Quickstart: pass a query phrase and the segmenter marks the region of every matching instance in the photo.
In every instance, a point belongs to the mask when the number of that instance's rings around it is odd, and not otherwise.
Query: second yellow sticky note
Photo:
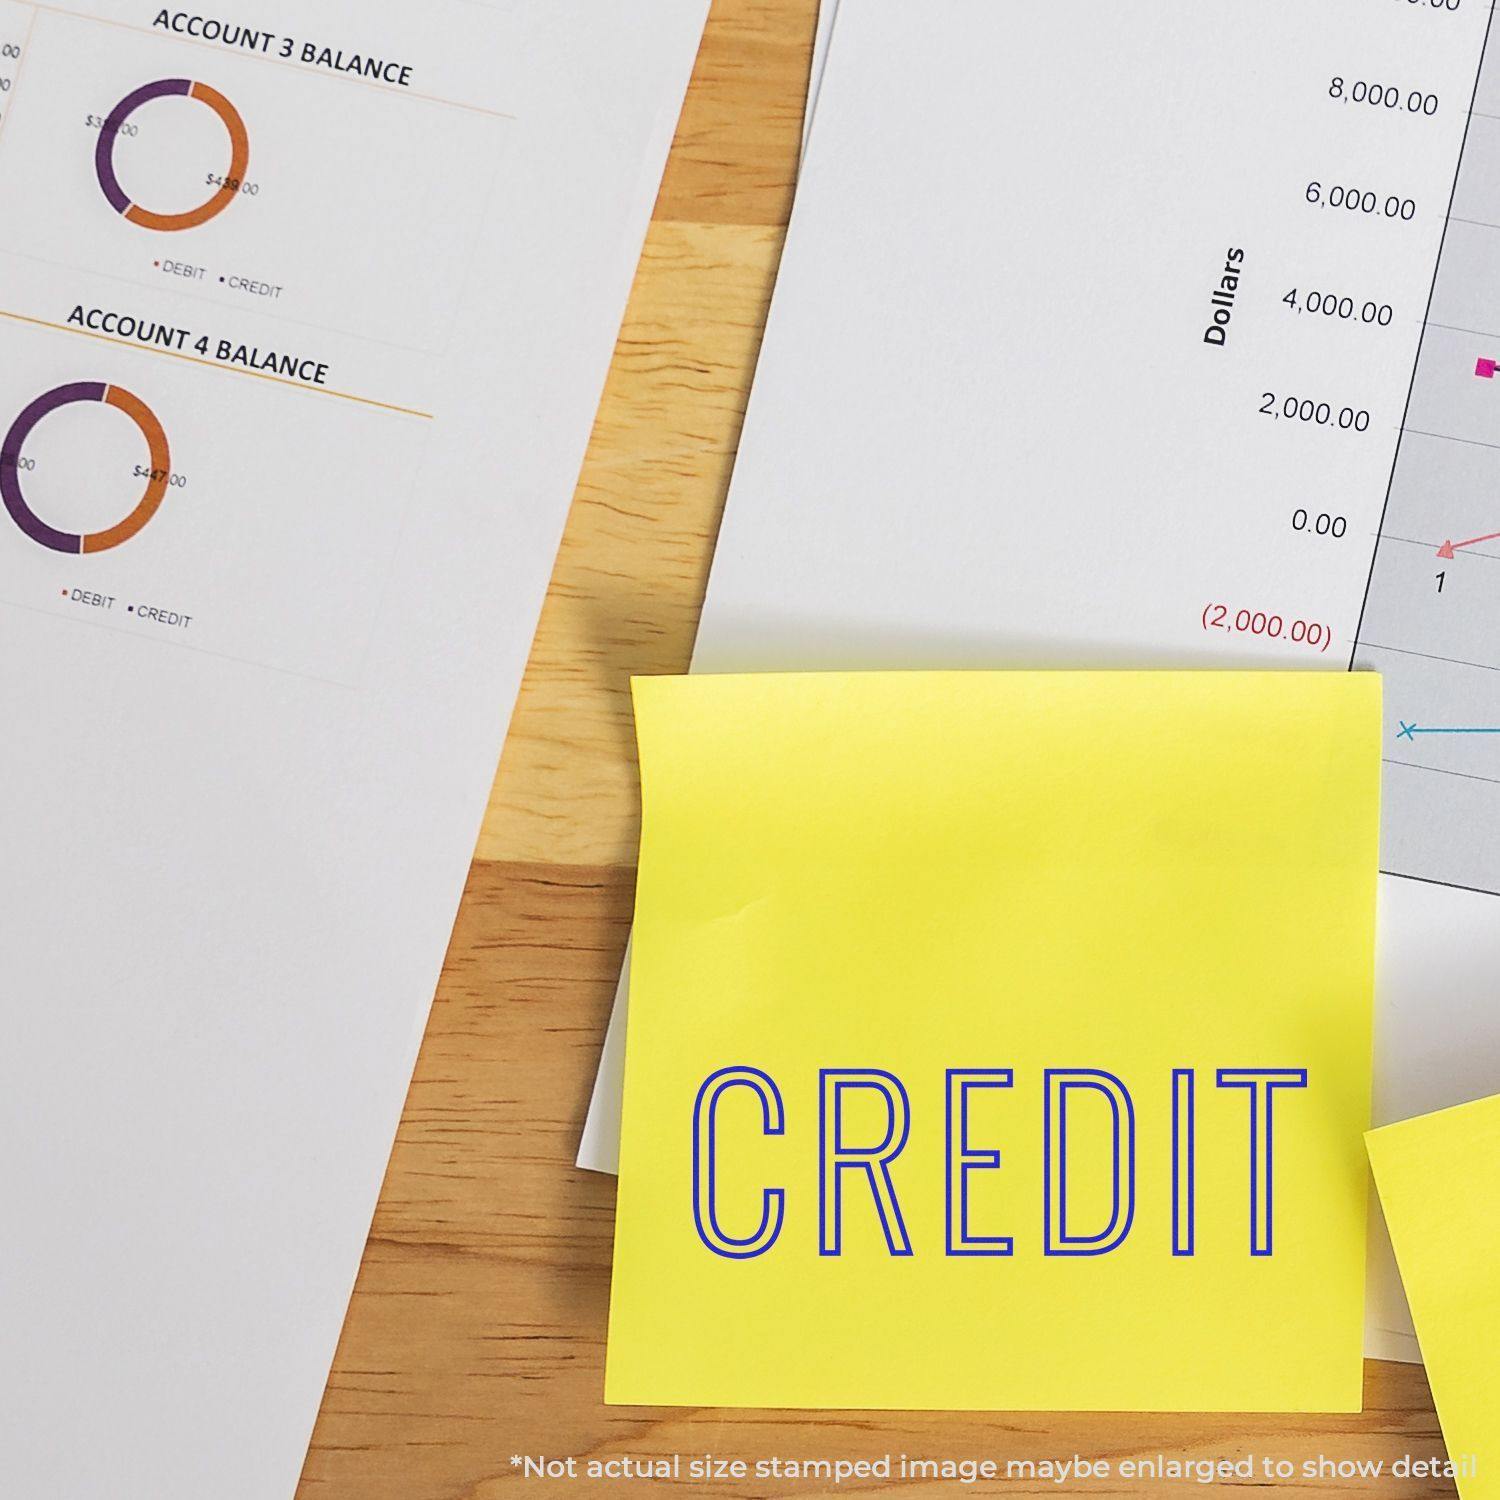
[[[1370,1132],[1366,1144],[1404,1284],[1461,1500],[1496,1500],[1500,1495],[1500,1402],[1496,1393],[1496,1353],[1500,1340],[1500,1097],[1469,1103]]]
[[[636,683],[644,804],[607,1392],[611,1402],[871,1408],[1354,1410],[1360,1403],[1374,901],[1377,864],[1380,683],[1367,675],[1077,673],[691,678]]]

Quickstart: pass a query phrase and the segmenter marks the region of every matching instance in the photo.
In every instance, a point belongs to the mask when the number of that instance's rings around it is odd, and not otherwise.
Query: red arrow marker
[[[1438,550],[1437,557],[1446,560],[1452,560],[1458,551],[1473,547],[1484,542],[1500,539],[1500,531],[1464,541],[1456,542],[1449,540]]]

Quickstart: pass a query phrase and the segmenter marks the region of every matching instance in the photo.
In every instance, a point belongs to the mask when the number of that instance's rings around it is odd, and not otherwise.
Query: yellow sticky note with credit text
[[[1367,1144],[1382,1206],[1407,1296],[1461,1500],[1492,1500],[1500,1495],[1500,1396],[1497,1392],[1496,1362],[1500,1341],[1500,1098],[1491,1098],[1382,1128],[1367,1135]]]
[[[1377,874],[1380,684],[1374,676],[1266,673],[978,673],[678,678],[635,684],[644,802],[607,1382],[609,1402],[780,1407],[1357,1411],[1361,1394],[1374,904]]]

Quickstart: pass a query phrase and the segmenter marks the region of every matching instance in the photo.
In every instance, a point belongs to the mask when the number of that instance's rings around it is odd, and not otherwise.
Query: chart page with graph
[[[1357,628],[1354,663],[1384,674],[1391,727],[1386,751],[1384,864],[1393,873],[1500,895],[1500,374],[1500,46],[1491,41],[1477,92],[1389,487],[1377,532],[1368,592]]]
[[[953,0],[940,17],[897,0],[867,0],[840,11],[703,613],[694,670],[1228,666],[1382,671],[1387,711],[1377,1114],[1390,1119],[1500,1088],[1500,1019],[1490,1020],[1500,940],[1500,556],[1500,229],[1500,62],[1481,0],[1337,0],[1101,7],[1078,0],[1027,9]],[[1377,1278],[1371,1352],[1416,1356],[1392,1271]],[[606,1167],[619,1094],[619,1059],[607,1052],[583,1159]],[[934,80],[917,119],[897,107],[913,74]]]
[[[562,0],[253,0],[207,9],[130,0],[0,0],[0,913],[0,987],[11,1023],[0,1056],[0,1185],[9,1209],[0,1245],[0,1490],[78,1500],[262,1500],[295,1490],[706,15],[707,0],[654,0],[647,8]]]

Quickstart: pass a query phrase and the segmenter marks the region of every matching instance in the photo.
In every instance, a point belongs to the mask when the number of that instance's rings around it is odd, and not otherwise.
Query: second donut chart
[[[158,509],[170,483],[170,453],[165,431],[153,411],[138,397],[121,387],[100,383],[85,382],[59,386],[36,398],[16,417],[0,446],[0,496],[13,523],[35,543],[57,552],[79,555],[108,551],[130,540],[148,524]],[[134,422],[147,442],[150,458],[147,487],[132,510],[114,526],[88,533],[62,531],[48,523],[31,508],[21,483],[25,442],[40,421],[62,408],[89,403],[103,403],[120,411]]]

